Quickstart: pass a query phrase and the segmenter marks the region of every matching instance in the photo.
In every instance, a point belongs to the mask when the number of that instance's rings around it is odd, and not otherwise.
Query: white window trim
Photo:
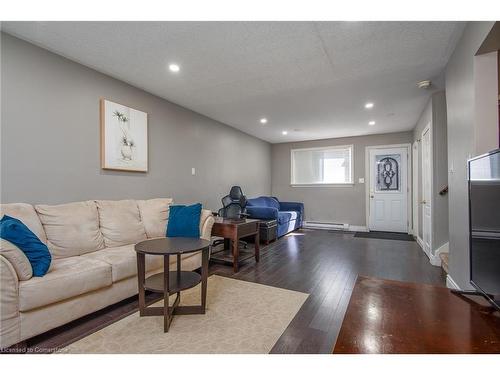
[[[347,145],[340,145],[319,147],[305,148],[295,148],[290,150],[290,186],[293,187],[354,187],[354,144],[349,144]],[[294,175],[293,171],[294,161],[293,155],[294,151],[316,151],[320,150],[343,149],[347,149],[347,147],[350,151],[350,173],[351,181],[343,183],[316,183],[300,184],[294,183]]]

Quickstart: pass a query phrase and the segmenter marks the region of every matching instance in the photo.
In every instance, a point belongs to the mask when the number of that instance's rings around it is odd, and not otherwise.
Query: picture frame
[[[147,113],[120,103],[102,98],[100,100],[100,120],[101,142],[101,168],[105,170],[125,171],[134,172],[148,172],[148,167],[149,163],[148,158],[149,153],[148,136],[148,115]]]

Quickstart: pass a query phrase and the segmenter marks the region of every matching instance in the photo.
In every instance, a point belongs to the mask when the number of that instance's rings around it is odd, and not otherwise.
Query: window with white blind
[[[322,185],[353,184],[353,145],[346,146],[337,146],[317,148],[295,149],[291,149],[291,185]]]

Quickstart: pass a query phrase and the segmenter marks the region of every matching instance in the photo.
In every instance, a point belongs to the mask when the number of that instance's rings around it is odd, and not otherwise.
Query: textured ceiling
[[[4,31],[188,108],[272,143],[412,130],[431,92],[416,88],[416,81],[430,78],[437,82],[465,26],[462,22],[4,22],[1,27]],[[167,67],[170,62],[178,63],[182,70],[176,74],[170,73]],[[372,111],[363,108],[367,100],[376,103]],[[266,126],[259,123],[260,117],[269,118]],[[376,126],[367,126],[368,120],[376,120]],[[287,129],[288,135],[281,135]]]

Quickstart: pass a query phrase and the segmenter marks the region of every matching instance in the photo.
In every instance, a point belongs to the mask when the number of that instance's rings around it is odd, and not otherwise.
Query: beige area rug
[[[106,327],[60,350],[59,353],[268,353],[306,300],[307,294],[214,275],[208,279],[207,311],[205,315],[180,315],[174,317],[168,333],[163,333],[163,317],[140,317],[138,312]],[[181,292],[181,305],[200,304],[200,285],[192,289]],[[163,300],[154,305],[162,305]]]

